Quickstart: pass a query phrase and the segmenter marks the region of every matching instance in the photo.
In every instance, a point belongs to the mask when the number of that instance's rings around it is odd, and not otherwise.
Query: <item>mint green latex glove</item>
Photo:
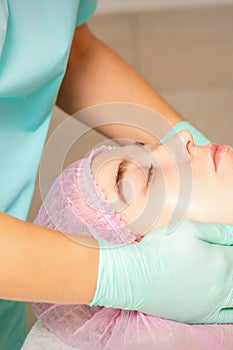
[[[183,221],[171,234],[167,234],[167,229],[164,227],[146,235],[139,243],[123,246],[99,240],[100,256],[97,286],[95,295],[90,305],[98,305],[129,310],[138,310],[156,316],[178,321],[190,323],[233,323],[233,245],[233,228],[228,225],[208,224],[191,221]]]
[[[196,128],[187,121],[182,121],[174,125],[174,127],[159,141],[162,143],[166,142],[167,140],[173,136],[178,132],[182,130],[187,130],[192,134],[194,141],[195,144],[200,146],[205,145],[210,143],[210,141]]]

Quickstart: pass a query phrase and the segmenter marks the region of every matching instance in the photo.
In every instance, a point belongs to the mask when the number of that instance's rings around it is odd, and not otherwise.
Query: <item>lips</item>
[[[215,165],[216,170],[217,170],[223,156],[224,156],[228,149],[229,148],[228,145],[220,145],[217,149],[215,153],[214,159]]]
[[[227,151],[228,149],[228,145],[221,145],[219,146],[215,144],[211,144],[210,149],[212,158],[213,158],[214,165],[215,167],[215,171],[217,171],[219,165],[222,158]]]

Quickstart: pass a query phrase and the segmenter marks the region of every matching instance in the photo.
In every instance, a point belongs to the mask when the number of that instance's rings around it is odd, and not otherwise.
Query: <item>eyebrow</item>
[[[126,204],[127,204],[127,202],[124,195],[122,188],[122,184],[121,182],[124,176],[127,171],[130,161],[126,159],[123,159],[120,163],[117,170],[116,176],[115,185],[117,189],[117,192],[121,200]]]

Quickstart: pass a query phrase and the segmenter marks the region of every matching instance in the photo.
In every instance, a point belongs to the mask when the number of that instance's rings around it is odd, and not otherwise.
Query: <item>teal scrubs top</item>
[[[94,12],[97,0],[0,0],[0,210],[21,219],[26,219],[28,212],[34,188],[35,180],[40,158],[53,109],[59,88],[65,72],[68,56],[75,27],[85,22]],[[24,303],[8,301],[0,301],[0,350],[19,350],[27,332],[27,326]]]

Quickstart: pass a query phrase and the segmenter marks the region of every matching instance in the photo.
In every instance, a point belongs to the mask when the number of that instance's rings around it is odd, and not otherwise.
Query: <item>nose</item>
[[[172,160],[173,162],[177,162],[191,159],[195,154],[197,146],[195,144],[191,133],[186,130],[182,130],[174,135],[164,143],[148,144],[144,146],[148,152],[149,157],[145,157],[144,160],[145,162],[146,160],[150,163],[158,162],[162,164],[163,163],[165,164],[168,160]]]
[[[192,134],[188,131],[186,130],[182,130],[174,135],[165,142],[164,145],[170,152],[177,155],[181,154],[191,156],[196,146],[195,146]]]
[[[192,153],[193,147],[195,147],[195,146],[192,134],[187,130],[183,130],[176,134],[181,140],[189,155],[193,154]]]
[[[174,135],[164,143],[164,145],[177,144],[181,143],[184,145],[188,152],[190,152],[192,147],[194,147],[195,146],[192,134],[187,130],[182,130]],[[155,152],[163,148],[163,144],[158,143],[156,144],[145,144],[145,148],[151,152]]]

